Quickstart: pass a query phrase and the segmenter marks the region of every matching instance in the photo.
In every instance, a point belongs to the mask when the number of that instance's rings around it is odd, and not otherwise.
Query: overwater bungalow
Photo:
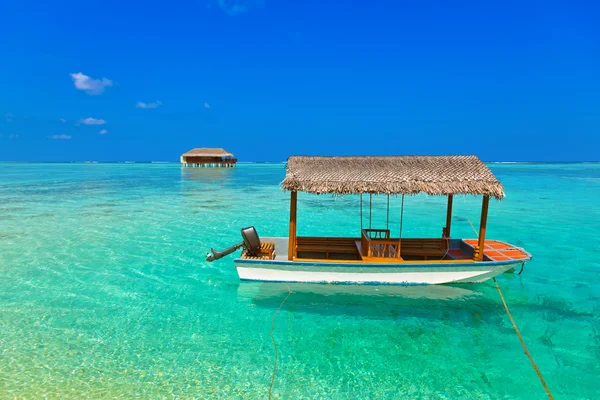
[[[289,236],[260,238],[253,227],[242,229],[242,242],[223,251],[212,250],[206,260],[213,261],[242,248],[241,256],[234,261],[240,279],[259,281],[321,283],[421,284],[438,284],[454,282],[483,282],[530,260],[532,256],[523,249],[505,242],[486,238],[487,217],[490,198],[501,199],[505,196],[502,185],[483,162],[477,156],[403,156],[381,157],[315,157],[295,156],[288,159],[286,176],[282,184],[283,189],[291,193]],[[341,237],[298,236],[296,232],[297,214],[297,192],[339,195],[359,195],[357,218],[360,214],[360,231]],[[420,194],[447,196],[446,216],[440,238],[407,238],[403,236],[404,196]],[[476,238],[468,239],[451,237],[452,208],[454,195],[482,195],[480,227]],[[385,226],[372,226],[372,199],[376,194],[388,197],[387,220]],[[396,196],[401,203],[398,233],[389,230],[389,196]],[[368,201],[369,223],[363,223],[364,207]]]
[[[180,160],[184,167],[235,167],[237,160],[233,154],[221,148],[195,148],[181,155]]]

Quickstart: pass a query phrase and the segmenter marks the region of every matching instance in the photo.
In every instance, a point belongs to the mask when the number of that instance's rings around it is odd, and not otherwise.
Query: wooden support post
[[[296,226],[297,204],[297,194],[296,190],[291,192],[290,207],[290,218],[289,233],[288,256],[288,260],[292,261],[296,254]]]
[[[478,244],[475,255],[475,261],[482,261],[483,259],[485,247],[485,238],[488,214],[489,196],[484,196],[482,204],[482,211],[481,215],[479,237]]]
[[[450,238],[451,224],[452,215],[453,199],[453,195],[449,195],[448,198],[447,207],[447,211],[446,222],[445,231],[443,235],[446,238]]]
[[[369,217],[369,229],[372,229],[372,194],[370,194],[370,200]]]
[[[402,243],[402,236],[403,224],[404,204],[404,194],[402,194],[401,211],[400,215],[399,230],[399,231],[398,252],[401,259]]]

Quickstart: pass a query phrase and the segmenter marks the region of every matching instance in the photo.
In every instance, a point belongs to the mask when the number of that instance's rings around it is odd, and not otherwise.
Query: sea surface
[[[272,392],[274,398],[386,399],[391,398],[460,399],[544,399],[546,394],[513,329],[492,282],[448,286],[410,287],[256,284],[239,282],[231,257],[209,264],[204,259],[211,247],[221,249],[241,241],[239,229],[253,224],[262,236],[287,236],[289,197],[279,186],[285,174],[285,164],[241,164],[235,169],[183,169],[176,164],[0,164],[0,169],[0,398],[52,399],[165,398],[268,398],[276,354],[271,340],[272,318],[279,357]],[[534,257],[521,274],[504,274],[497,279],[527,345],[556,399],[600,399],[600,164],[489,164],[505,187],[507,198],[490,203],[487,237],[525,247]],[[299,194],[298,229],[301,235],[360,235],[359,197]],[[440,237],[445,220],[445,197],[407,196],[404,205],[403,237]],[[457,196],[454,203],[452,237],[475,238],[471,223],[478,228],[481,198]],[[386,197],[374,196],[372,227],[386,225]],[[391,198],[389,229],[398,230],[401,198]],[[369,224],[366,208],[363,224]]]

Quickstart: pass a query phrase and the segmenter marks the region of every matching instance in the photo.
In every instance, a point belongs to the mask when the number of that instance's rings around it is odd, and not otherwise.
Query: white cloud
[[[94,95],[98,95],[104,93],[105,87],[109,87],[113,85],[112,80],[105,78],[98,79],[94,79],[80,72],[70,74],[73,80],[76,89],[85,91],[87,94]]]
[[[78,120],[80,124],[91,125],[101,125],[106,124],[106,121],[102,119],[97,119],[89,117],[87,118]]]
[[[62,134],[58,134],[50,136],[51,139],[58,140],[66,140],[71,139],[71,137],[70,135]]]
[[[205,102],[203,105],[204,108],[207,109],[211,109],[211,105],[210,104]]]
[[[66,123],[68,121],[64,118],[61,118],[58,120],[62,123]]]
[[[264,0],[217,0],[218,4],[221,9],[230,16],[237,15],[241,14],[246,12],[252,8],[260,8],[264,6]]]
[[[147,109],[152,109],[157,108],[162,105],[162,102],[160,101],[156,101],[151,103],[147,103],[139,101],[136,103],[136,107],[138,108]]]
[[[105,129],[102,129],[99,133],[102,135],[106,134],[109,132]]]

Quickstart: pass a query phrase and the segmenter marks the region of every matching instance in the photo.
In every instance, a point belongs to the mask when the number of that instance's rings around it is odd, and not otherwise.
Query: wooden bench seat
[[[298,251],[303,252],[315,252],[338,253],[357,253],[357,248],[353,243],[352,246],[346,246],[324,245],[301,245],[297,246]]]
[[[422,239],[411,238],[407,239],[402,239],[401,244],[401,252],[402,256],[422,256],[426,259],[429,257],[442,257],[446,254],[447,248],[447,241],[443,239],[432,239],[426,238]]]
[[[297,237],[298,244],[299,243],[347,243],[351,242],[356,239],[354,238],[336,237]]]
[[[398,241],[398,239],[375,239],[367,240],[374,246],[381,246],[373,249],[375,254],[381,254],[385,253],[385,256],[372,256],[375,258],[393,258],[401,260],[406,257],[413,259],[422,259],[426,260],[430,258],[438,259],[442,258],[446,255],[448,242],[444,239],[428,238],[407,238],[401,240],[400,251],[400,257],[396,256],[394,248],[387,250],[383,246],[390,244],[386,242]],[[356,255],[358,259],[366,257],[366,250],[362,248],[361,239],[354,238],[334,237],[297,237],[296,248],[296,253],[302,258],[319,258],[322,256],[329,259],[331,254],[339,254]]]
[[[355,238],[315,237],[297,237],[296,254],[305,253],[315,253],[324,254],[327,259],[330,254],[354,254],[358,255],[358,251],[354,242]]]

